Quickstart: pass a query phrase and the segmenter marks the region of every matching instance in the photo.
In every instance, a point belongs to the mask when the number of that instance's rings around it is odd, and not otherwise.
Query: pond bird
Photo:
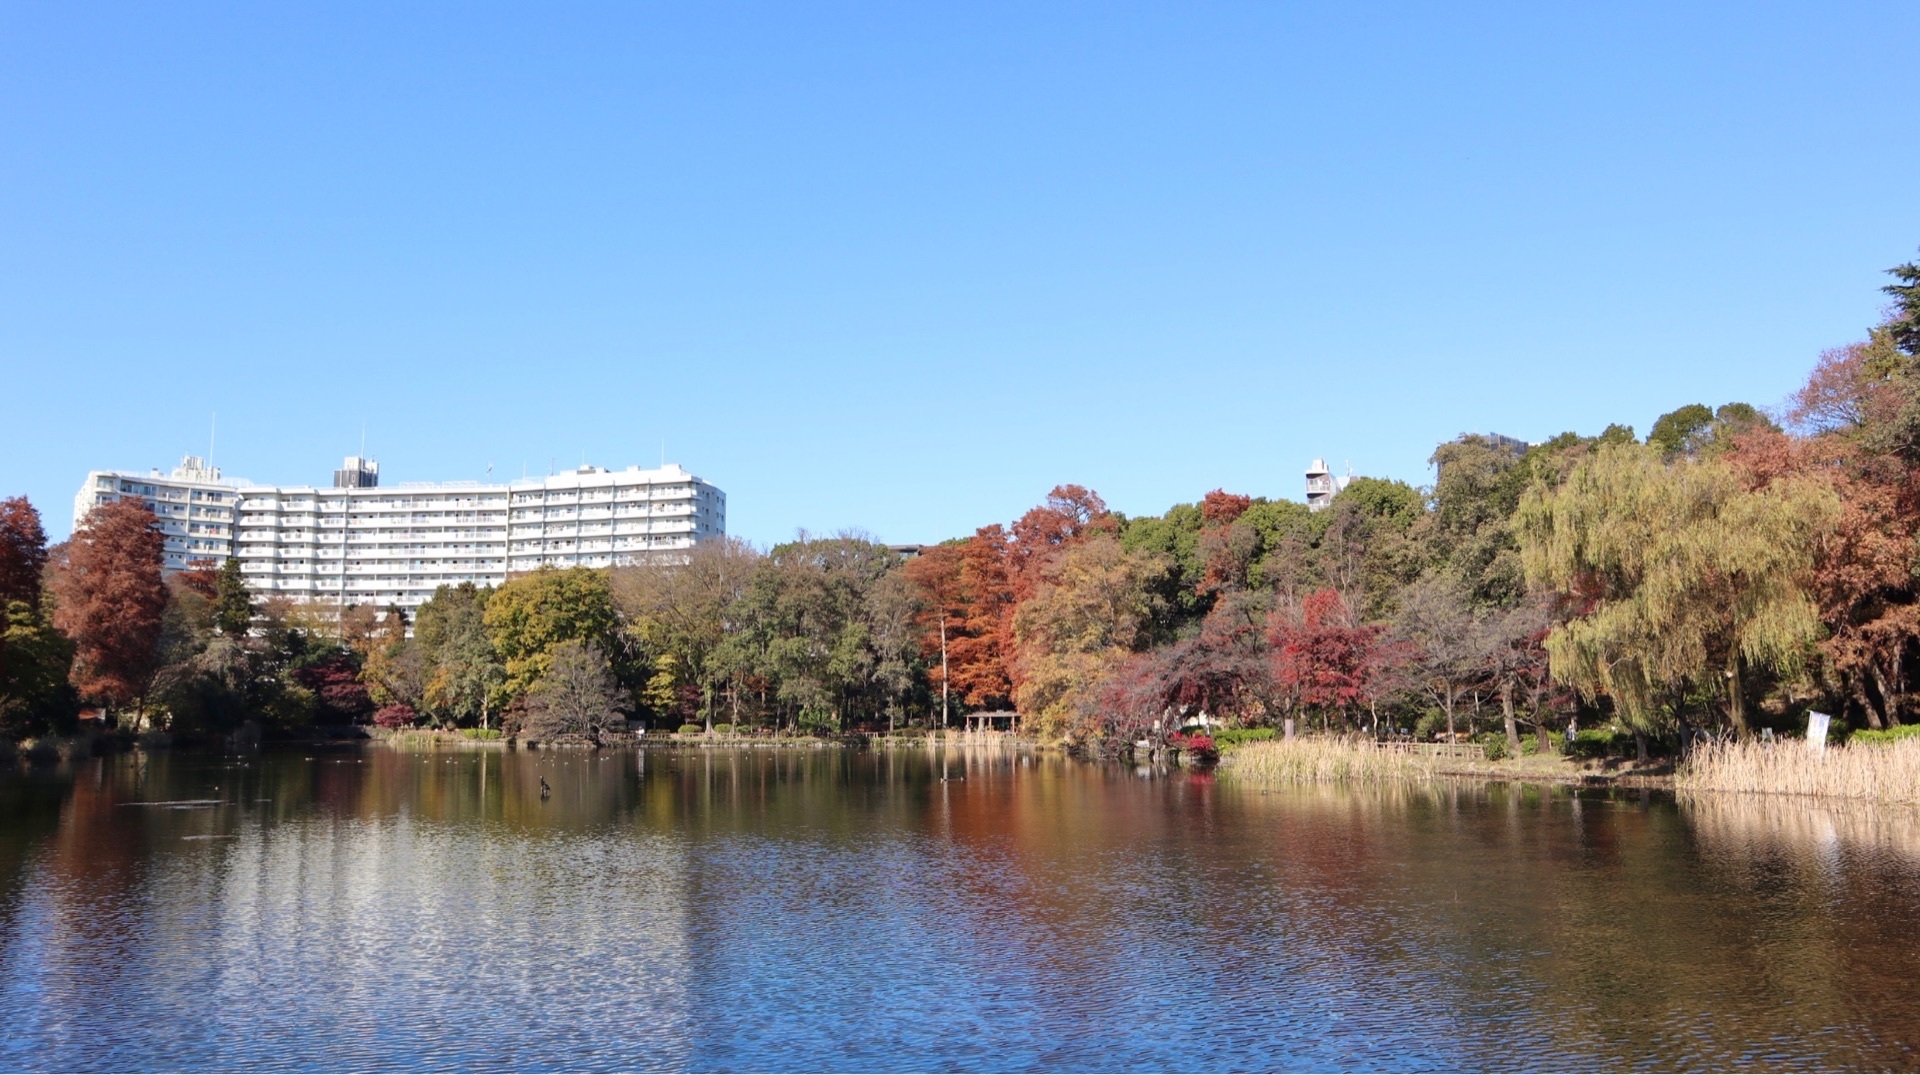
[[[543,775],[540,779],[541,794],[543,798],[551,794],[551,788]]]

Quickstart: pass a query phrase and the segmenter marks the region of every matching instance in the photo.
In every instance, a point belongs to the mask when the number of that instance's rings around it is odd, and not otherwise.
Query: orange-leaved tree
[[[123,500],[93,508],[70,541],[65,569],[59,574],[54,625],[75,643],[72,683],[83,697],[99,700],[110,708],[130,706],[143,701],[158,665],[158,646],[168,594],[161,572],[163,541],[151,509],[141,500]]]

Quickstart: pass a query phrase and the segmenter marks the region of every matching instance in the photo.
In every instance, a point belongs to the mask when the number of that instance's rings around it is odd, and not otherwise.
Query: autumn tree
[[[0,610],[15,601],[34,606],[40,605],[41,575],[48,558],[46,537],[39,514],[26,497],[16,496],[0,502]]]
[[[508,581],[488,597],[482,617],[490,640],[503,665],[502,693],[508,701],[523,696],[546,673],[555,647],[568,640],[583,643],[592,651],[609,658],[619,653],[619,622],[607,574],[586,568],[545,568]]]
[[[505,682],[505,670],[486,629],[484,614],[492,590],[466,582],[439,588],[417,611],[412,643],[420,649],[427,679],[422,692],[422,711],[439,723],[451,725],[473,722],[484,728],[491,727],[491,714],[494,698]]]
[[[1382,631],[1378,626],[1356,623],[1351,609],[1336,590],[1328,588],[1309,594],[1297,610],[1277,609],[1268,627],[1276,683],[1298,706],[1319,712],[1326,727],[1337,716],[1344,720],[1368,695],[1368,679],[1374,673],[1376,648]],[[1284,720],[1288,739],[1295,733],[1291,711]]]
[[[1456,737],[1459,704],[1484,677],[1485,633],[1489,612],[1477,606],[1461,581],[1445,573],[1437,572],[1424,576],[1401,590],[1389,634],[1401,657],[1397,674],[1403,686],[1444,713],[1449,741]]]
[[[644,642],[671,657],[672,667],[700,696],[699,715],[711,732],[715,698],[722,688],[737,678],[739,670],[723,660],[725,641],[738,625],[739,605],[759,556],[749,544],[731,537],[697,544],[681,562],[645,564],[617,569],[611,579],[616,605],[623,611],[629,630],[644,635]]]
[[[141,501],[128,499],[92,508],[72,539],[56,597],[55,625],[74,642],[73,684],[83,697],[98,699],[110,707],[133,706],[145,697],[159,662],[158,643],[168,596],[162,575],[163,539],[151,510]]]
[[[1047,566],[1030,600],[1021,604],[1015,616],[1015,638],[1018,646],[1015,700],[1027,727],[1043,738],[1056,738],[1071,725],[1075,712],[1090,701],[1100,680],[1127,655],[1149,645],[1156,609],[1153,582],[1169,565],[1150,554],[1129,552],[1112,533],[1100,533],[1073,544]]]
[[[937,684],[940,698],[939,724],[944,728],[949,724],[953,693],[951,673],[952,646],[966,628],[970,611],[970,596],[964,585],[963,542],[947,542],[925,549],[902,567],[901,576],[913,589],[917,597],[915,623],[919,630],[922,654],[930,663],[930,674]]]
[[[1816,546],[1837,520],[1840,506],[1830,487],[1793,476],[1750,489],[1736,468],[1719,459],[1665,464],[1651,448],[1621,445],[1605,447],[1580,464],[1557,491],[1535,486],[1523,500],[1517,520],[1528,582],[1568,596],[1586,610],[1554,628],[1546,643],[1555,676],[1591,697],[1606,694],[1636,729],[1657,730],[1665,707],[1685,688],[1714,691],[1724,697],[1728,722],[1742,736],[1748,732],[1748,679],[1755,670],[1788,675],[1801,669],[1822,627],[1808,589]]]
[[[586,738],[597,750],[625,721],[618,711],[622,696],[608,657],[589,642],[569,637],[556,643],[547,654],[546,667],[525,695],[525,714],[517,732],[527,739],[541,742],[574,737]]]

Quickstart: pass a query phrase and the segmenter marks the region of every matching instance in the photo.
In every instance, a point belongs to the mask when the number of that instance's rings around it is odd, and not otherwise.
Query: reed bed
[[[1299,736],[1291,740],[1272,740],[1249,743],[1232,751],[1222,763],[1224,771],[1239,779],[1279,784],[1376,783],[1429,780],[1437,776],[1439,758],[1430,754],[1378,749],[1371,742]]]
[[[1908,739],[1885,744],[1848,744],[1828,747],[1822,755],[1810,752],[1802,742],[1787,741],[1771,743],[1753,741],[1705,745],[1696,749],[1676,774],[1676,787],[1681,793],[1720,792],[1831,797],[1894,804],[1920,803],[1920,740]]]

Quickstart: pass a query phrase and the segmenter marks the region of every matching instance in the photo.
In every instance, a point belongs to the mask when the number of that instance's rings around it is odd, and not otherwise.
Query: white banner
[[[1831,716],[1815,711],[1809,711],[1808,717],[1807,740],[1809,752],[1817,755],[1823,754]]]

